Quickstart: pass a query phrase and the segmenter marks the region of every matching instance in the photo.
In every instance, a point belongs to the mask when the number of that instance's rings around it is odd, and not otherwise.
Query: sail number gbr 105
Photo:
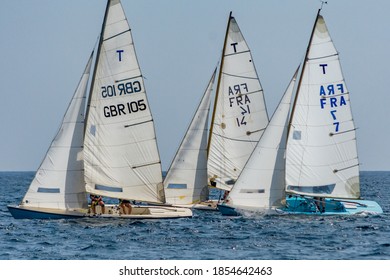
[[[146,110],[147,107],[143,98],[141,100],[129,102],[122,104],[122,103],[114,105],[106,106],[103,107],[104,115],[106,118],[120,116],[138,112]]]

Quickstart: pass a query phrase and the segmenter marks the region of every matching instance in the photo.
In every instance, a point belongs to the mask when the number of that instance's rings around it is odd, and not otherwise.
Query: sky
[[[303,59],[317,11],[321,5],[320,0],[164,0],[121,0],[131,28],[139,63],[145,79],[145,85],[154,120],[163,170],[168,168],[187,128],[215,67],[220,59],[229,11],[232,11],[250,48],[264,92],[268,112],[271,116],[299,63]],[[2,0],[0,12],[0,80],[1,84],[0,137],[0,171],[33,171],[37,169],[60,125],[63,116],[73,94],[89,56],[96,43],[100,31],[106,4],[106,0]],[[389,1],[329,0],[322,12],[335,45],[339,53],[346,84],[349,89],[354,119],[357,127],[357,139],[361,170],[390,170],[390,102],[388,82],[390,78],[390,32]]]

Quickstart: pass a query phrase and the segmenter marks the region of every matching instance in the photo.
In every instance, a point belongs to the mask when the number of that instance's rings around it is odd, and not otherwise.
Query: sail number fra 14
[[[213,267],[213,275],[222,275],[226,276],[231,275],[242,275],[253,276],[257,275],[268,276],[272,275],[272,267],[220,267]]]

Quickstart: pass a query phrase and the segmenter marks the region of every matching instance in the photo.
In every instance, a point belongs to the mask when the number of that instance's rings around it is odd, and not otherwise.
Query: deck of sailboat
[[[208,200],[206,201],[200,202],[192,204],[174,204],[173,206],[181,208],[185,208],[198,210],[207,211],[217,211],[218,200]]]

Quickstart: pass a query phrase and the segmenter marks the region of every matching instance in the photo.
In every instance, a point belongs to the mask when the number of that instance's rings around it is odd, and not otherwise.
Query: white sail
[[[212,181],[216,181],[220,180],[225,186],[227,181],[233,182],[237,178],[261,136],[268,123],[268,118],[262,88],[253,61],[250,50],[242,34],[234,17],[230,16],[227,29],[221,63],[215,103],[214,108],[209,140],[208,159],[208,174]],[[231,188],[231,185],[226,188]]]
[[[286,191],[293,193],[326,197],[351,198],[360,198],[359,173],[355,128],[351,111],[350,96],[344,80],[339,60],[339,56],[333,44],[323,17],[318,14],[309,45],[299,84],[292,116],[290,132],[288,138],[286,168]]]
[[[225,204],[234,208],[255,211],[266,211],[276,206],[279,206],[285,195],[285,154],[290,108],[297,74],[297,70],[292,79],[270,121],[265,131],[233,187],[228,197],[225,201]]]
[[[88,107],[84,149],[86,186],[87,191],[105,196],[152,202],[163,202],[162,173],[153,120],[147,99],[144,82],[137,59],[130,28],[119,0],[108,1],[105,19],[103,25]]]
[[[216,74],[216,68],[189,127],[175,156],[164,180],[166,203],[185,205],[197,203],[208,199],[207,168],[207,144],[208,122],[212,89]]]
[[[75,209],[87,207],[87,199],[85,189],[82,152],[84,128],[84,114],[87,88],[92,59],[91,55],[77,88],[65,114],[59,130],[52,142],[29,188],[22,201],[21,205],[32,207],[58,209]]]

